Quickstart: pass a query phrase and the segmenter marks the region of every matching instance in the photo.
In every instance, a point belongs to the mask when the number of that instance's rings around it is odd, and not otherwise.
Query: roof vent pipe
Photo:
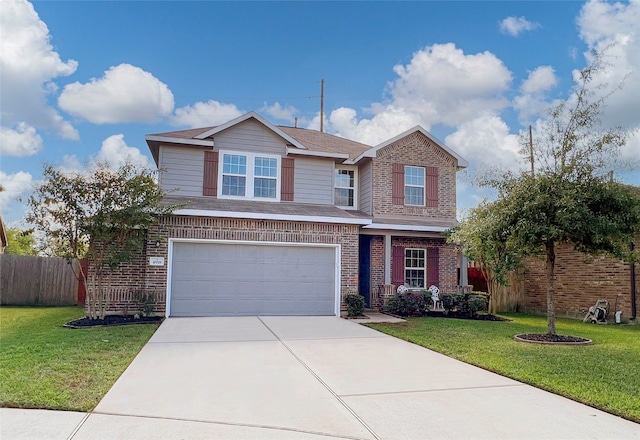
[[[294,128],[298,128],[298,117],[295,117]]]

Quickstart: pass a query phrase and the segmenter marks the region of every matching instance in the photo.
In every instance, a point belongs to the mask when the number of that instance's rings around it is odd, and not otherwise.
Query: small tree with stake
[[[46,234],[47,238],[61,244],[60,249],[64,249],[65,256],[69,261],[79,257],[84,250],[94,269],[91,277],[79,267],[78,278],[86,282],[89,288],[87,314],[92,319],[104,318],[108,302],[108,291],[105,285],[108,275],[122,263],[129,261],[141,250],[144,244],[146,230],[162,215],[170,214],[175,207],[162,204],[164,193],[157,183],[154,171],[139,168],[127,162],[116,170],[112,170],[104,162],[92,166],[83,173],[65,173],[49,164],[44,165],[44,181],[36,187],[28,201],[30,209],[26,219]]]

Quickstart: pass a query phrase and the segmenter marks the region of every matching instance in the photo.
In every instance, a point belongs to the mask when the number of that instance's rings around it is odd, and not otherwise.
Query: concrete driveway
[[[92,413],[78,424],[70,439],[131,439],[135,438],[200,439],[220,438],[237,439],[448,439],[475,438],[500,439],[565,439],[640,438],[640,425],[463,363],[337,317],[246,317],[242,318],[168,318]]]

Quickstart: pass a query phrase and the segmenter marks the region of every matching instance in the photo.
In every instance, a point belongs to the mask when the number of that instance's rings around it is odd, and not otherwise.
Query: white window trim
[[[345,210],[357,210],[359,206],[358,203],[358,188],[359,184],[358,177],[358,167],[351,165],[336,165],[334,170],[333,183],[333,195],[334,199],[333,201],[335,206]],[[336,205],[335,196],[335,188],[346,189],[350,189],[352,188],[340,187],[336,187],[336,176],[335,178],[336,171],[340,170],[342,169],[352,171],[354,171],[354,188],[353,186],[354,194],[354,206],[346,206]]]
[[[218,198],[224,199],[247,200],[273,202],[280,202],[281,194],[281,156],[241,151],[227,150],[220,150],[218,164]],[[223,182],[224,154],[231,155],[237,155],[246,156],[247,160],[246,166],[247,170],[245,185],[245,196],[222,195]],[[254,197],[255,162],[255,157],[260,157],[276,159],[276,198]]]
[[[424,274],[424,281],[425,287],[410,287],[410,289],[426,289],[427,279],[427,250],[424,248],[405,248],[404,265],[404,276],[405,284],[407,284],[407,280],[406,271],[409,270],[423,270]],[[407,259],[406,254],[407,251],[415,251],[413,250],[423,251],[424,257],[424,265],[422,268],[410,267],[406,266]]]
[[[424,176],[424,185],[410,185],[406,184],[406,176],[404,184],[403,191],[406,187],[415,188],[423,188],[423,199],[422,204],[414,204],[406,203],[406,196],[405,199],[405,206],[426,206],[426,182],[427,178],[426,173],[426,169],[425,167],[409,165],[405,165],[404,172],[405,170],[405,177],[407,168],[419,168],[423,170]]]

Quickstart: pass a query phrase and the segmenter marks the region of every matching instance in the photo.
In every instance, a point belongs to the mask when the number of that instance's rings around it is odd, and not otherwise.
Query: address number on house
[[[149,260],[149,265],[152,266],[164,266],[165,260],[165,258],[163,257],[150,257]]]

